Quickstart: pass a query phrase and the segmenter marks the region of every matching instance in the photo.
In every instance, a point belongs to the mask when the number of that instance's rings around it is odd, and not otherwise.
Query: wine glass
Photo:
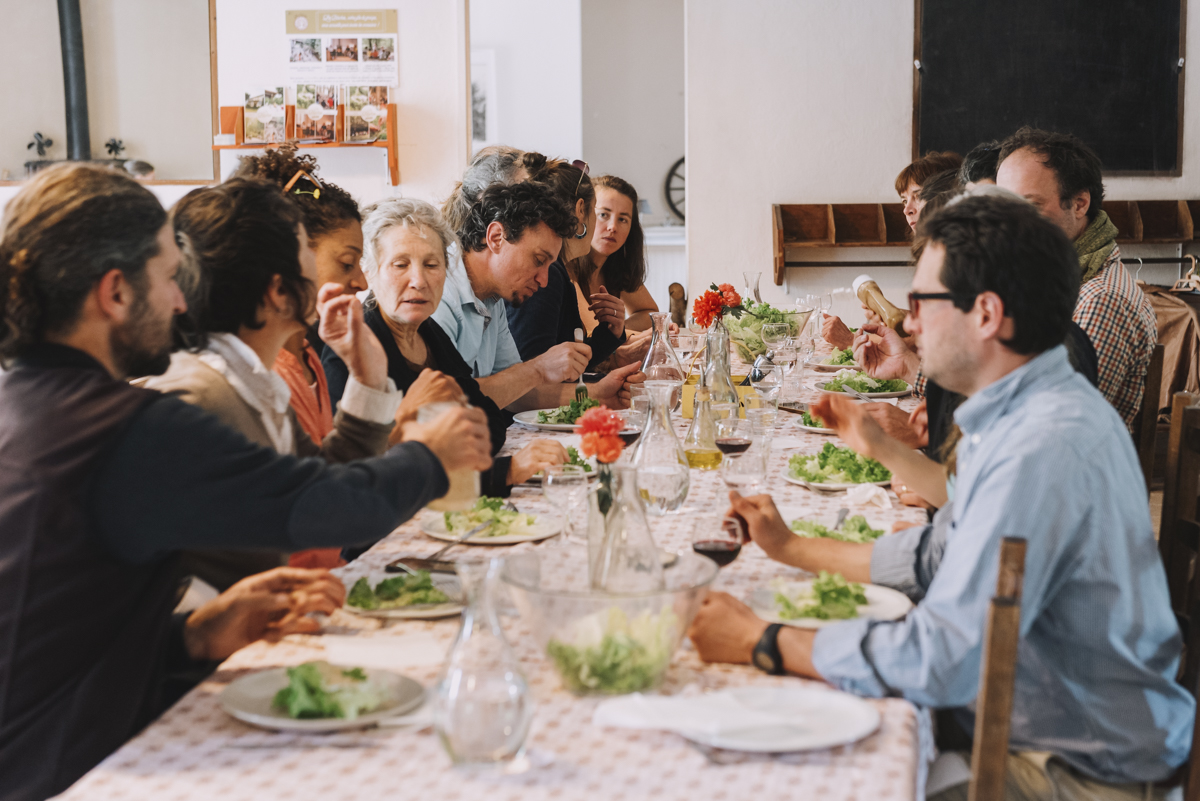
[[[569,540],[573,539],[571,512],[587,497],[587,474],[580,465],[556,465],[545,468],[542,485],[543,493],[548,502],[556,508],[562,510],[564,518],[564,537]]]
[[[625,452],[629,452],[640,437],[645,425],[649,407],[649,397],[638,398],[638,405],[625,410],[616,412],[622,423],[622,429],[617,433],[625,444]]]
[[[724,456],[719,469],[719,473],[726,486],[744,495],[760,493],[766,480],[767,455],[769,451],[768,439],[761,436],[756,436],[751,439],[752,443],[744,453]]]
[[[721,568],[733,562],[739,554],[743,543],[747,541],[747,534],[744,524],[739,518],[731,516],[705,516],[696,520],[692,529],[692,547],[694,552],[712,559]]]
[[[718,449],[726,456],[743,453],[751,446],[751,440],[746,434],[739,434],[739,425],[742,421],[735,415],[715,419],[716,431],[715,443]]]
[[[777,405],[784,381],[783,368],[777,365],[771,366],[763,366],[751,374],[751,384],[759,397],[773,404]]]
[[[770,323],[762,325],[761,336],[763,342],[774,357],[774,352],[786,346],[789,342],[790,327],[788,323]]]

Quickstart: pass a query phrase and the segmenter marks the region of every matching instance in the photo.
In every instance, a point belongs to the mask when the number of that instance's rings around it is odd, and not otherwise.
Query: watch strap
[[[786,672],[783,665],[783,659],[778,644],[778,636],[783,624],[773,623],[768,626],[753,650],[752,660],[755,666],[769,675],[782,675]]]

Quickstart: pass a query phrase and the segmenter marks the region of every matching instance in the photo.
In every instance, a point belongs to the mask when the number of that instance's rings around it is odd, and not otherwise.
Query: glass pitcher
[[[623,464],[612,465],[610,483],[612,501],[606,514],[589,514],[589,521],[596,531],[589,531],[589,542],[598,540],[597,547],[589,550],[589,569],[590,581],[593,588],[613,593],[631,593],[661,591],[665,587],[659,550],[654,541],[638,488],[636,468]]]
[[[738,415],[739,397],[732,379],[729,352],[730,341],[728,329],[718,320],[706,334],[705,364],[702,382],[708,387],[713,415],[719,419]]]
[[[673,411],[678,409],[682,396],[682,385],[686,378],[686,373],[671,345],[669,333],[669,313],[663,312],[650,313],[653,324],[653,332],[649,348],[641,366],[647,381],[662,381],[675,382],[675,389],[671,396],[670,407]]]
[[[493,590],[503,560],[492,559],[485,562],[459,563],[457,567],[467,605],[462,614],[461,628],[434,690],[434,727],[443,745],[456,767],[509,769],[520,764],[533,715],[534,704],[528,684],[500,626],[493,601]]]
[[[693,418],[683,443],[684,453],[690,468],[705,470],[715,470],[721,463],[722,455],[716,444],[716,433],[715,414],[710,401],[710,392],[702,378],[695,395]]]
[[[637,484],[648,513],[660,515],[677,511],[686,500],[689,487],[689,471],[686,456],[671,423],[670,408],[672,393],[678,391],[680,384],[675,381],[651,380],[643,384],[651,395],[651,411],[633,460],[637,473]]]

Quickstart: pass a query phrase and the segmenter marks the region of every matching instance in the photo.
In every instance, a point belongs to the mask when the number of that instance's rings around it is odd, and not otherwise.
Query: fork
[[[577,381],[575,389],[575,400],[581,403],[589,398],[589,392],[583,380],[583,373],[581,373]],[[574,328],[574,334],[575,342],[580,343],[584,343],[584,331],[580,328]]]
[[[491,521],[480,524],[469,530],[458,538],[449,543],[427,558],[431,561],[435,561],[444,554],[451,548],[466,541],[476,534],[491,526]]]

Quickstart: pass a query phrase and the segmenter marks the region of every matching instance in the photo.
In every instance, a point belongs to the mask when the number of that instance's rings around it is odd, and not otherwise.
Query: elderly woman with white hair
[[[382,343],[388,361],[388,375],[405,394],[392,435],[393,442],[402,440],[406,425],[416,420],[417,408],[428,403],[446,400],[463,401],[486,412],[492,439],[493,456],[504,444],[509,418],[484,394],[450,338],[431,317],[440,302],[447,271],[447,250],[456,238],[438,211],[427,202],[406,198],[388,198],[365,208],[363,269],[373,293],[364,306],[364,321]],[[507,497],[513,485],[523,482],[547,466],[565,463],[567,451],[557,442],[540,438],[510,457],[496,457],[492,468],[480,476],[484,495]],[[350,375],[344,362],[328,347],[322,359],[333,403],[339,400]]]

